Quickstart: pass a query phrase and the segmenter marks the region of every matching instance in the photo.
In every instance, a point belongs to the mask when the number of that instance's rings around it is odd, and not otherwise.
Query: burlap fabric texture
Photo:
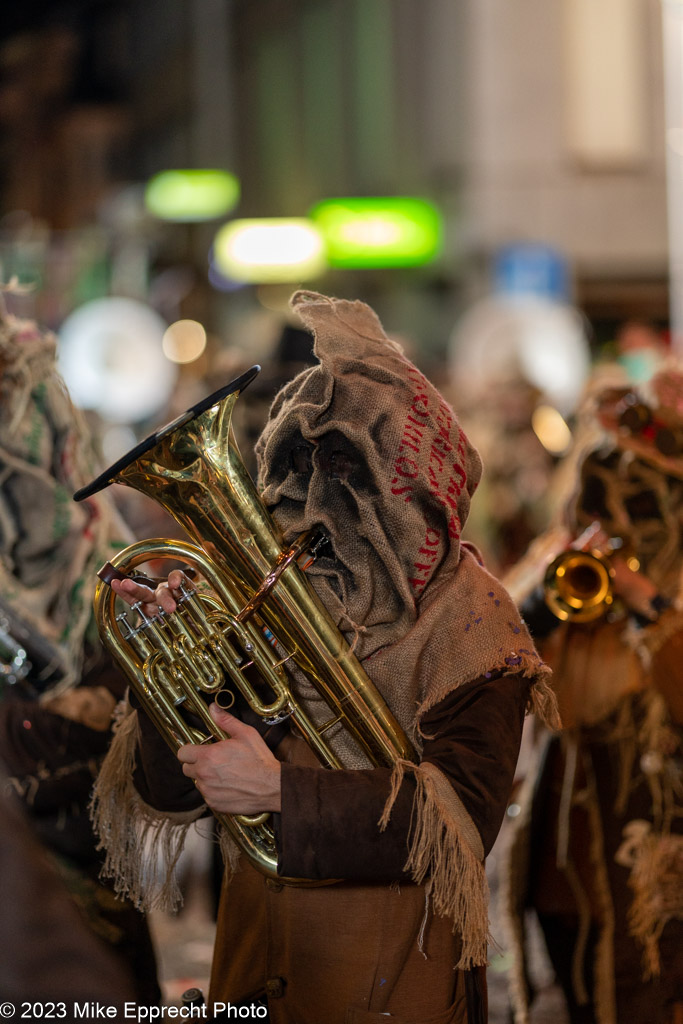
[[[418,751],[421,747],[420,721],[423,714],[462,684],[498,671],[518,673],[530,678],[530,704],[549,724],[558,725],[553,697],[547,685],[549,670],[542,662],[512,600],[461,538],[471,499],[481,475],[481,461],[443,397],[385,334],[378,317],[367,305],[301,291],[292,296],[291,306],[315,338],[314,351],[321,363],[302,372],[278,394],[256,449],[262,497],[289,541],[306,529],[322,528],[331,543],[332,553],[319,559],[310,570],[312,583]],[[416,774],[415,821],[407,865],[417,882],[425,882],[436,912],[451,916],[464,941],[460,966],[486,962],[487,917],[483,852],[476,828],[449,783],[433,765],[396,764],[394,793],[406,769]],[[355,768],[353,744],[343,733],[335,741],[344,763]],[[390,796],[380,828],[390,816]]]
[[[33,322],[9,315],[0,297],[0,592],[3,606],[50,652],[51,664],[44,669],[51,681],[43,696],[47,700],[79,681],[84,639],[92,617],[92,600],[98,567],[131,539],[107,497],[97,496],[79,506],[71,500],[74,490],[88,482],[97,471],[91,434],[82,414],[73,405],[56,367],[57,338]]]
[[[301,290],[292,297],[291,306],[315,337],[315,353],[321,363],[302,372],[279,392],[256,448],[261,495],[289,541],[306,529],[321,528],[330,539],[333,555],[319,558],[309,571],[310,580],[400,722],[420,748],[420,717],[459,685],[499,669],[529,676],[533,706],[552,719],[548,674],[510,597],[461,537],[481,471],[480,457],[461,429],[454,412],[429,381],[387,337],[375,313],[363,302],[334,299]]]
[[[629,380],[621,367],[610,364],[598,365],[588,382],[578,407],[571,450],[562,460],[550,485],[555,510],[548,529],[531,545],[527,553],[503,579],[507,587],[521,603],[554,556],[565,548],[597,519],[609,537],[621,537],[626,555],[635,553],[647,575],[670,601],[680,600],[683,577],[683,364],[680,358],[671,355],[651,379],[635,383]]]
[[[582,995],[585,950],[591,918],[599,922],[599,939],[593,957],[595,1017],[603,1024],[620,1019],[616,999],[629,976],[670,981],[670,967],[660,961],[660,939],[670,923],[683,915],[683,847],[680,773],[683,643],[683,363],[671,357],[649,381],[633,383],[616,367],[598,367],[578,410],[573,449],[559,468],[558,505],[555,519],[506,578],[506,584],[521,602],[542,580],[548,563],[597,519],[608,536],[622,538],[624,554],[637,556],[641,570],[671,603],[653,622],[636,624],[624,612],[590,623],[563,623],[539,645],[551,667],[565,734],[561,766],[546,757],[549,744],[539,736],[536,757],[517,799],[523,812],[516,820],[502,877],[502,904],[506,906],[514,966],[510,975],[516,1024],[527,1024],[529,1013],[525,968],[525,921],[527,894],[546,873],[536,847],[531,868],[531,844],[539,836],[557,835],[544,855],[559,862],[576,898],[577,942],[572,959],[572,985]],[[588,784],[574,782],[576,771],[607,752],[619,783],[612,791],[605,776],[596,772]],[[626,925],[641,958],[624,959],[625,935],[615,934],[622,953],[615,969],[614,913],[627,906]],[[554,786],[563,794],[558,824],[554,827],[546,805],[536,818],[533,796]],[[628,887],[633,894],[627,905],[615,882],[624,867],[629,870]],[[621,829],[622,841],[616,852],[606,856],[606,836]],[[651,989],[650,1020],[660,1020],[657,990]],[[551,881],[532,898],[546,900],[556,893]],[[580,869],[582,851],[591,852],[587,868]]]

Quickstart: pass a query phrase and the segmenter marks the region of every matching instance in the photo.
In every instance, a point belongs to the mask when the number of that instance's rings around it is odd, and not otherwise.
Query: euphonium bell
[[[93,604],[102,641],[119,663],[147,712],[174,752],[185,743],[201,743],[225,737],[208,714],[208,694],[225,708],[242,701],[268,725],[289,718],[327,768],[342,768],[329,734],[339,725],[346,730],[374,766],[392,766],[398,758],[414,759],[412,746],[313,590],[299,564],[315,543],[305,534],[288,548],[243,464],[230,422],[237,397],[261,369],[256,365],[132,449],[74,497],[80,501],[113,482],[129,486],[155,499],[184,529],[192,542],[165,540],[140,541],[126,548],[101,570]],[[174,566],[188,567],[201,577],[198,587],[183,594],[174,614],[149,619],[138,609],[138,620],[129,623],[126,607],[107,584],[115,574],[131,574],[139,566],[156,559],[170,559]],[[277,876],[277,853],[268,814],[253,816],[216,814],[254,866],[268,876]],[[317,723],[298,699],[291,679],[298,670],[313,685],[329,710],[329,719]],[[117,602],[125,609],[117,615]]]
[[[546,603],[559,620],[583,623],[595,620],[604,614],[613,603],[612,580],[613,572],[605,554],[597,550],[588,551],[571,549],[560,553],[549,565],[544,576],[544,595]]]

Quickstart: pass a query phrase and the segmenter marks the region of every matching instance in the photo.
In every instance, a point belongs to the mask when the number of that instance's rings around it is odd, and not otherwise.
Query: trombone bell
[[[583,551],[571,549],[558,555],[547,568],[544,579],[544,595],[546,603],[556,617],[563,621],[583,623],[593,621],[605,614],[613,602],[612,580],[613,572],[605,555],[598,551]]]

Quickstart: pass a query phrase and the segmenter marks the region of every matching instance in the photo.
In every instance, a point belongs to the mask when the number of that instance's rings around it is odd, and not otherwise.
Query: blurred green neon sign
[[[338,268],[381,268],[417,266],[433,261],[439,254],[442,242],[442,219],[439,211],[433,203],[417,197],[351,197],[329,199],[319,202],[308,213],[320,230],[325,240],[329,265]]]
[[[161,219],[182,222],[192,222],[208,220],[225,215],[235,207],[239,199],[240,188],[238,179],[228,171],[207,169],[164,170],[151,178],[145,189],[145,205],[149,212]]]

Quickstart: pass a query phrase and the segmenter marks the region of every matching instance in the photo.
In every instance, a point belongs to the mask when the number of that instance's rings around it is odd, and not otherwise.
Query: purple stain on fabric
[[[522,658],[520,654],[515,656],[509,656],[504,659],[506,664],[513,666],[521,664]]]

